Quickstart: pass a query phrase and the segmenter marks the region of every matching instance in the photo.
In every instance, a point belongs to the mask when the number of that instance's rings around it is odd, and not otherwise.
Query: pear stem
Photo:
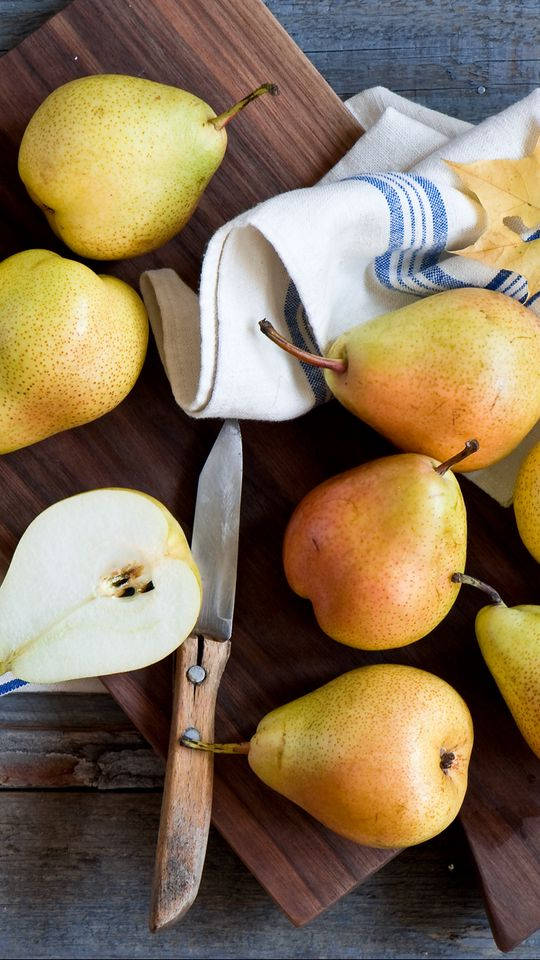
[[[279,92],[276,84],[270,83],[264,83],[232,106],[227,110],[209,121],[217,130],[223,129],[233,117],[247,106],[252,101],[265,93],[269,93],[274,96]]]
[[[300,361],[316,367],[327,369],[331,370],[337,374],[342,374],[346,372],[347,368],[347,361],[343,359],[333,359],[310,353],[294,345],[280,335],[274,327],[266,318],[259,322],[259,326],[262,333],[286,352],[290,354]]]
[[[493,603],[500,605],[504,605],[504,602],[498,592],[494,588],[482,581],[463,573],[456,572],[452,574],[451,579],[454,582],[469,585],[481,590],[489,596]]]
[[[461,451],[442,463],[434,469],[442,477],[451,467],[460,462],[479,449],[479,442],[475,439],[471,439],[466,442],[464,447]]]
[[[181,744],[192,749],[199,750],[216,754],[227,754],[248,755],[250,747],[250,742],[230,743],[212,743],[201,741],[193,740],[183,735],[180,739]]]

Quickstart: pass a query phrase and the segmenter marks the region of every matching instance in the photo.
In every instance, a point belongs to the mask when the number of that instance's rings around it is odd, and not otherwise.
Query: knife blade
[[[203,585],[203,596],[202,605],[195,632],[218,639],[229,640],[231,636],[236,584],[238,541],[243,463],[241,434],[238,421],[229,420],[224,423],[200,475],[198,484],[191,549],[200,572]]]
[[[149,925],[152,932],[168,926],[180,919],[189,909],[197,895],[204,863],[211,812],[213,775],[213,754],[183,747],[180,741],[182,736],[209,741],[213,741],[215,705],[220,680],[229,655],[235,597],[242,476],[242,444],[238,421],[225,421],[199,477],[192,540],[192,552],[201,574],[203,598],[200,614],[194,632],[177,651],[170,737],[157,846]]]

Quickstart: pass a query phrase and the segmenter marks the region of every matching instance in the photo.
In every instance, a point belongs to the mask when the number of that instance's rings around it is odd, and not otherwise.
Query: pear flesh
[[[456,469],[466,471],[488,466],[510,453],[534,426],[540,416],[540,323],[534,313],[508,296],[484,289],[462,288],[424,298],[351,329],[332,344],[328,357],[347,360],[346,372],[324,371],[329,388],[342,404],[404,450],[412,450],[444,460],[449,450],[458,449],[467,437],[478,437],[479,450]]]
[[[35,249],[18,253],[0,263],[0,454],[34,443],[60,431],[91,421],[113,409],[132,388],[142,368],[148,341],[148,320],[142,300],[130,286],[117,278],[97,275],[84,265],[46,250]]]
[[[355,669],[308,694],[269,713],[260,723],[249,746],[248,761],[252,769],[264,783],[288,798],[338,834],[358,843],[384,848],[403,847],[425,841],[442,831],[457,815],[466,792],[468,764],[473,742],[472,720],[466,704],[453,688],[433,674],[408,666],[381,664]]]
[[[540,605],[522,605],[508,608],[503,602],[483,607],[477,615],[475,627],[478,641],[484,659],[525,740],[540,759]]]
[[[208,122],[217,116],[210,106],[190,92],[142,78],[113,74],[81,77],[54,90],[32,116],[22,139],[19,156],[19,173],[32,199],[41,207],[55,233],[77,254],[91,259],[117,259],[133,257],[157,248],[172,238],[187,223],[208,183],[220,164],[227,146],[227,133]]]
[[[464,570],[466,555],[466,512],[459,484],[450,469],[441,476],[437,471],[438,462],[418,454],[399,454],[370,462],[326,481],[306,495],[294,511],[285,534],[283,552],[284,569],[289,584],[296,593],[311,600],[318,623],[324,632],[339,642],[364,649],[384,649],[409,644],[426,635],[445,617],[456,599],[459,586],[450,579],[454,570]]]
[[[516,520],[521,539],[533,557],[540,563],[540,441],[531,450],[524,460],[520,468],[516,482],[514,493],[513,503]]]
[[[181,644],[194,627],[201,605],[201,579],[180,525],[162,504],[141,492],[117,488],[95,490],[62,500],[42,512],[29,526],[18,544],[0,591],[0,672],[10,670],[20,679],[42,684],[138,669],[165,657]]]

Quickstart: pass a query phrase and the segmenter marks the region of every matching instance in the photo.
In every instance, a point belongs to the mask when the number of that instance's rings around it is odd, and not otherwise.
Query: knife
[[[197,896],[205,857],[212,804],[213,754],[183,747],[179,740],[184,735],[193,740],[213,741],[214,735],[214,713],[219,683],[229,656],[236,582],[242,473],[242,442],[238,421],[229,420],[224,423],[199,477],[191,549],[201,575],[203,594],[201,611],[193,633],[177,651],[169,745],[156,855],[149,924],[154,932],[179,920],[189,909]]]

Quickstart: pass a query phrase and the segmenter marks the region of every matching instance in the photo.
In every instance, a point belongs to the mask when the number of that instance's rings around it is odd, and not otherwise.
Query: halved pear
[[[59,501],[41,513],[26,530],[17,547],[0,590],[0,671],[11,670],[17,677],[32,682],[47,683],[138,669],[163,658],[182,643],[195,626],[201,603],[201,580],[181,526],[163,505],[145,493],[121,488],[104,488],[84,493]]]

